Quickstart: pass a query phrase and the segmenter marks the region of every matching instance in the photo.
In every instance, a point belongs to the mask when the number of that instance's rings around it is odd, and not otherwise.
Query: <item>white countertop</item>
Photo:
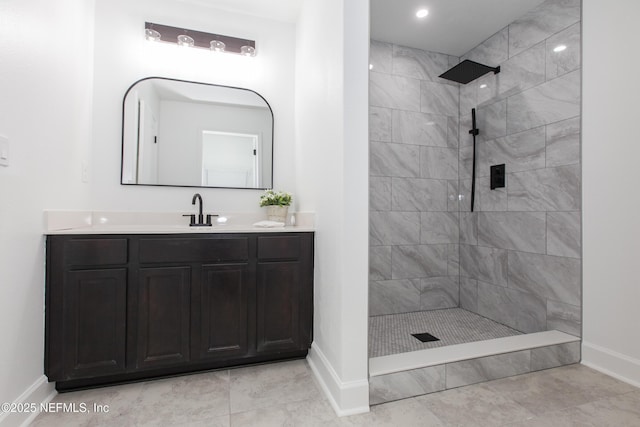
[[[104,234],[174,234],[187,233],[191,234],[224,233],[267,233],[290,232],[313,232],[315,228],[306,226],[264,227],[259,227],[248,225],[215,225],[210,227],[202,226],[191,227],[188,225],[98,225],[91,226],[48,231],[44,234],[51,235]]]
[[[266,219],[262,215],[254,213],[234,213],[220,214],[214,221],[214,226],[189,226],[188,218],[182,218],[182,213],[144,212],[99,212],[77,211],[45,211],[44,235],[107,234],[171,234],[246,233],[314,232],[314,213],[292,213],[288,218],[286,227],[259,227],[252,224]],[[292,217],[295,218],[296,225],[291,225]]]

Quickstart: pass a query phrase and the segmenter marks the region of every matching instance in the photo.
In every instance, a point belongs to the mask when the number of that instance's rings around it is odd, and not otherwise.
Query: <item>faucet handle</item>
[[[217,217],[220,215],[216,214],[207,214],[206,217],[206,225],[211,226],[212,224],[212,217]]]
[[[190,224],[188,225],[192,226],[195,225],[196,220],[195,219],[195,214],[184,214],[181,216],[185,217],[189,217],[190,219]]]

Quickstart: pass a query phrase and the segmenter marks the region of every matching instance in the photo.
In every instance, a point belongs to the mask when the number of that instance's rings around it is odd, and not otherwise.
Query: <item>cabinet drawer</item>
[[[163,238],[157,239],[141,238],[139,242],[139,259],[141,263],[184,262],[209,262],[232,261],[246,261],[249,257],[249,245],[248,238],[200,238],[186,237],[184,238]]]
[[[65,241],[65,252],[66,264],[78,266],[87,265],[97,266],[102,265],[125,264],[128,262],[128,240],[125,238],[101,239],[76,239]]]
[[[266,236],[258,237],[258,259],[263,260],[299,259],[301,250],[301,240],[299,235],[289,235],[287,236]]]

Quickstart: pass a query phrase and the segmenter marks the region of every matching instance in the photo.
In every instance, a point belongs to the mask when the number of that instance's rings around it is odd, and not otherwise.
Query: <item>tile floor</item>
[[[470,342],[480,341],[517,335],[522,333],[484,317],[460,308],[445,309],[405,313],[389,315],[373,316],[369,318],[369,357],[376,357]],[[427,342],[423,343],[410,334],[428,332],[437,337],[440,341]]]
[[[306,361],[295,361],[200,374],[58,395],[54,401],[109,405],[109,414],[41,414],[31,426],[303,426],[509,426],[513,427],[560,426],[640,426],[640,390],[581,365],[573,365],[484,383],[374,406],[370,413],[341,418],[337,418],[316,382]]]

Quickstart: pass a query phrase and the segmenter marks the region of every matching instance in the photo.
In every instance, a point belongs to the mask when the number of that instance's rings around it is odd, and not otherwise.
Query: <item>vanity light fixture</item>
[[[145,36],[146,40],[177,44],[183,46],[206,49],[215,52],[222,52],[238,54],[251,57],[256,56],[255,41],[228,36],[197,31],[147,22],[145,22]]]

